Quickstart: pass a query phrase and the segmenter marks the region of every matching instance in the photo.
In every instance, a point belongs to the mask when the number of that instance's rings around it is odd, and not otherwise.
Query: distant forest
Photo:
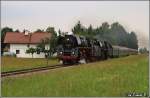
[[[112,45],[116,45],[128,47],[129,48],[138,49],[138,42],[137,37],[135,33],[136,32],[127,32],[123,26],[117,22],[114,23],[110,25],[106,22],[102,23],[102,25],[97,27],[98,28],[93,28],[91,24],[88,28],[87,28],[82,25],[80,21],[78,21],[78,23],[73,27],[72,32],[75,34],[81,35],[92,38],[96,38],[100,40],[105,40],[112,44]]]
[[[72,29],[72,32],[77,35],[80,35],[92,38],[95,38],[99,40],[105,40],[112,44],[112,45],[116,45],[128,47],[129,48],[138,49],[138,42],[137,37],[135,33],[136,32],[127,32],[123,26],[117,22],[114,23],[110,25],[106,22],[102,23],[102,25],[97,27],[98,28],[93,28],[91,24],[87,29],[86,27],[82,25],[80,21],[78,21]],[[3,50],[5,47],[4,40],[6,32],[21,32],[18,29],[14,30],[12,28],[8,27],[5,27],[1,29],[1,52],[3,52]],[[60,34],[59,35],[64,33],[66,32],[61,32],[60,28],[57,33],[54,27],[49,27],[45,30],[38,29],[35,31],[33,32],[49,32],[53,33],[54,37],[58,37],[57,36],[56,34]]]

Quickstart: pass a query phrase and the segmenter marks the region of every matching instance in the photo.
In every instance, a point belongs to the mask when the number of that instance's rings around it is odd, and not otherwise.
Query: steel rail
[[[59,68],[64,67],[73,66],[71,65],[51,65],[53,66],[48,66],[33,68],[25,69],[17,70],[13,71],[1,72],[1,77],[13,76],[16,75],[29,73],[42,71],[46,70]]]

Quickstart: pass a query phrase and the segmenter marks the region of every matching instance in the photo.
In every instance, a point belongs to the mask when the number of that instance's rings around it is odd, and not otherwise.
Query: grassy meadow
[[[4,56],[2,57],[1,58],[1,70],[2,72],[16,70],[30,68],[42,66],[47,66],[47,62],[46,59],[42,58],[20,58],[12,57]],[[48,62],[49,65],[52,65],[59,64],[58,60],[56,59],[49,59]]]
[[[2,78],[1,91],[2,96],[12,96],[17,97],[22,96],[26,97],[29,96],[37,96],[41,97],[52,96],[101,96],[126,96],[127,93],[143,93],[148,94],[148,55],[132,55],[132,56],[110,59],[106,61],[103,61],[86,64],[56,69],[41,73],[35,73],[31,75],[27,75],[18,77],[12,77]]]

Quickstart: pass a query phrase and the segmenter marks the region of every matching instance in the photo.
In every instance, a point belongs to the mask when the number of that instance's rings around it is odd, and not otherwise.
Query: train
[[[93,39],[84,36],[72,35],[66,35],[64,36],[59,36],[57,42],[58,46],[57,47],[57,56],[61,63],[65,64],[69,64],[86,63],[91,62],[99,60],[105,60],[109,58],[119,57],[126,56],[130,55],[137,54],[138,51],[136,49],[126,48],[128,47],[116,46],[112,45],[108,42],[103,40],[98,40],[93,38]]]

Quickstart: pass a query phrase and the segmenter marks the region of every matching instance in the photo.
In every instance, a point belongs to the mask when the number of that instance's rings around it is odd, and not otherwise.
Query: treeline
[[[123,26],[117,22],[114,23],[110,25],[106,22],[102,23],[102,25],[96,28],[93,28],[91,24],[88,28],[87,28],[80,23],[80,21],[78,21],[78,23],[73,27],[72,32],[75,34],[81,35],[92,38],[96,38],[100,40],[105,40],[114,45],[124,46],[129,48],[138,49],[138,42],[137,37],[135,33],[136,32],[127,32]]]
[[[129,48],[138,49],[138,42],[137,37],[135,33],[136,32],[127,32],[123,26],[117,22],[113,23],[110,25],[106,22],[102,23],[102,25],[97,27],[98,28],[93,28],[93,26],[91,25],[88,27],[87,28],[80,23],[80,21],[78,21],[72,29],[72,32],[75,34],[81,35],[92,38],[96,38],[100,40],[105,40],[112,44],[112,45],[116,45],[128,47]],[[35,30],[34,32],[47,32],[54,33],[51,35],[53,35],[51,39],[51,42],[55,43],[54,40],[56,40],[57,34],[61,35],[62,33],[62,35],[68,33],[66,32],[61,32],[61,30],[55,31],[55,28],[50,26],[45,29],[47,30],[39,29]],[[18,29],[14,30],[12,28],[8,27],[5,27],[1,29],[1,51],[2,53],[5,46],[4,41],[4,40],[6,32],[21,32]],[[51,46],[53,46],[52,44]]]

